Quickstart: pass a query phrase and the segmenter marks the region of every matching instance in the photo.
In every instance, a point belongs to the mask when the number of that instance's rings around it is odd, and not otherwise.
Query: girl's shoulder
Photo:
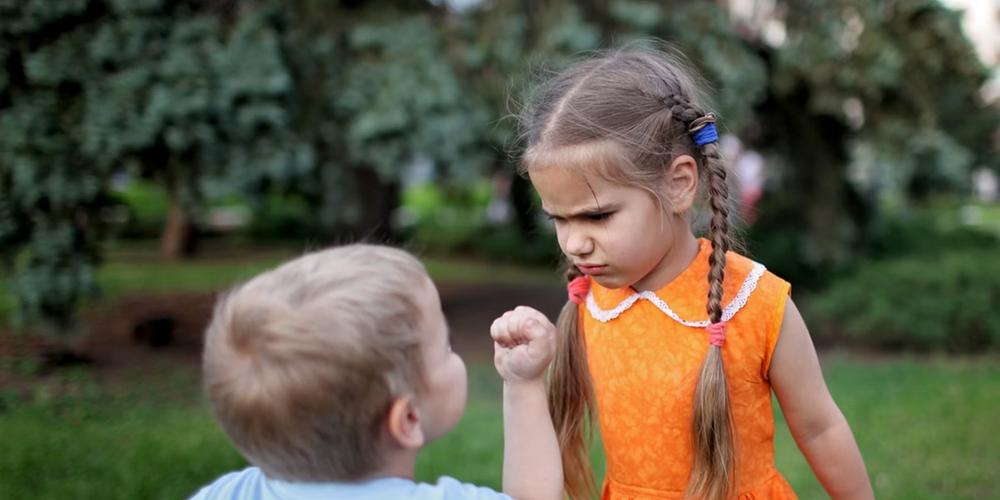
[[[769,270],[765,265],[734,251],[729,251],[727,255],[726,263],[725,296],[731,296],[735,299],[749,300],[752,296],[764,300],[755,300],[754,302],[765,304],[775,307],[782,307],[791,290],[791,284]]]

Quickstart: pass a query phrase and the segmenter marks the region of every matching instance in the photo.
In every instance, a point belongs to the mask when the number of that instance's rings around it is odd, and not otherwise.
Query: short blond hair
[[[422,318],[417,295],[424,291],[428,278],[422,263],[405,251],[383,246],[356,244],[306,254],[260,275],[221,296],[206,332],[203,360],[204,383],[215,416],[241,453],[270,477],[283,480],[310,481],[352,480],[361,478],[379,466],[386,446],[382,426],[393,396],[423,388],[423,370],[418,329]]]

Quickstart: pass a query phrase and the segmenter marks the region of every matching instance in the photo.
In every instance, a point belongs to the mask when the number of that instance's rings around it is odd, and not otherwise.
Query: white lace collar
[[[587,296],[587,308],[591,316],[602,323],[606,323],[618,317],[627,310],[640,299],[648,300],[670,318],[685,326],[697,328],[703,328],[709,326],[709,320],[693,321],[684,319],[679,316],[661,299],[652,291],[635,292],[612,309],[602,309],[597,303],[591,290]],[[737,294],[730,303],[723,308],[722,321],[729,321],[741,309],[745,306],[751,294],[756,288],[759,279],[767,269],[761,264],[754,262],[751,270],[742,284]]]

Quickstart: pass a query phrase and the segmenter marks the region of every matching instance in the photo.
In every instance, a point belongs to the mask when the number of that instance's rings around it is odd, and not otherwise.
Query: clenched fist
[[[513,310],[505,313],[494,321],[490,329],[495,349],[495,366],[501,377],[508,383],[531,381],[541,378],[555,354],[556,340],[556,327],[540,312],[527,306],[519,306]]]

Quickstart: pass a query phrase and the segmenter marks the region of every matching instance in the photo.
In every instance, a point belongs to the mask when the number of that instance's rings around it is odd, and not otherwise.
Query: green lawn
[[[213,423],[198,394],[197,382],[190,373],[180,373],[155,383],[143,382],[111,391],[97,383],[85,370],[56,375],[36,387],[27,400],[0,393],[0,488],[3,498],[123,498],[181,498],[222,472],[243,466],[240,458]],[[1000,436],[993,427],[1000,412],[1000,365],[995,358],[969,360],[906,357],[871,360],[840,354],[823,356],[829,387],[854,428],[880,499],[988,498],[999,492]],[[418,477],[427,480],[445,474],[495,487],[499,486],[502,441],[499,385],[490,365],[471,365],[470,400],[465,416],[453,433],[427,448],[418,463]],[[803,499],[824,497],[784,426],[780,424],[776,444],[779,466]],[[52,396],[54,387],[67,396]]]

